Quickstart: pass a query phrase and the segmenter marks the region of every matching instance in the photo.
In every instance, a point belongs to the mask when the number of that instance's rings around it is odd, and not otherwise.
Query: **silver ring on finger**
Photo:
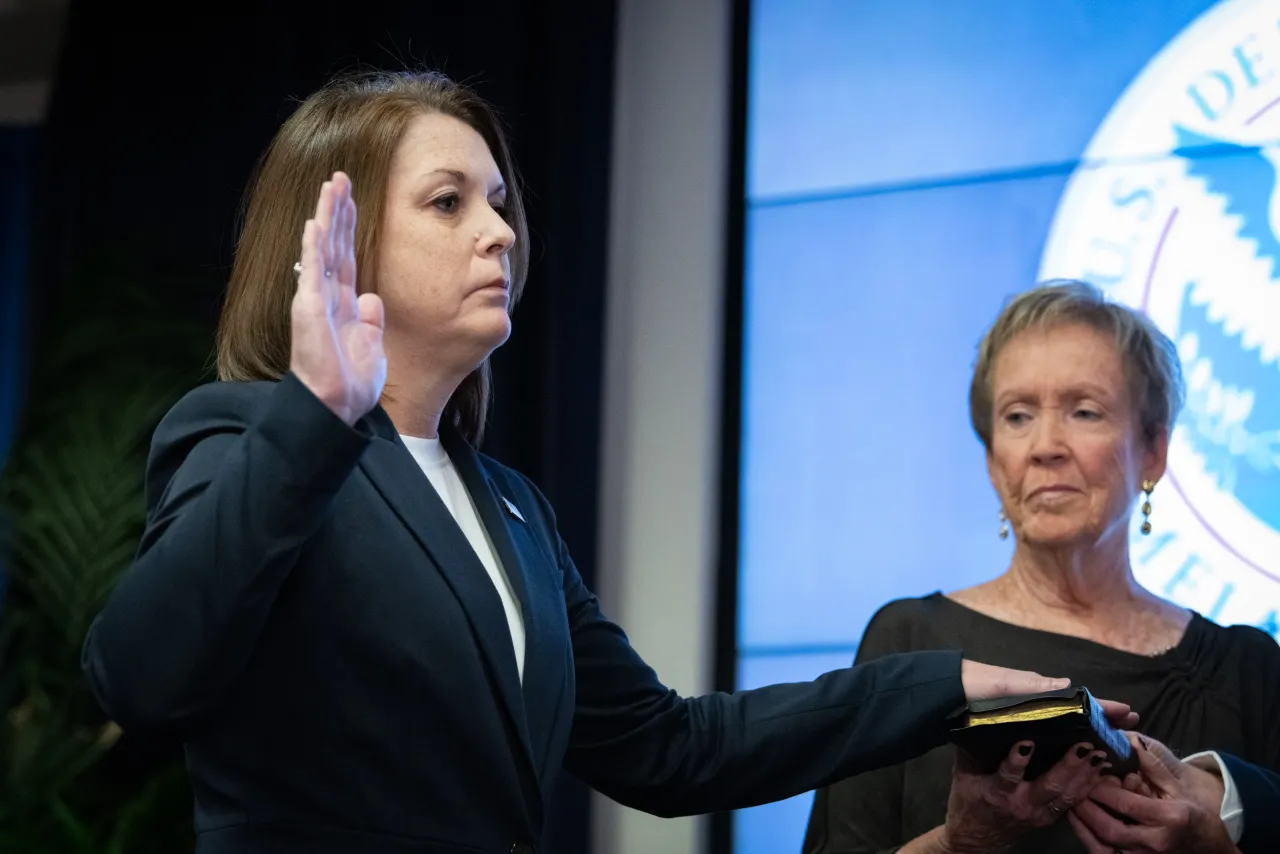
[[[1059,816],[1065,814],[1069,808],[1063,805],[1051,802],[1047,806],[1048,810],[1054,814]]]

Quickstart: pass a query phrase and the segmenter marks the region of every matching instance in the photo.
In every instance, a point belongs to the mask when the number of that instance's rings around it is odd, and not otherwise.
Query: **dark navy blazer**
[[[665,817],[725,810],[786,798],[873,767],[902,762],[944,742],[944,717],[963,703],[959,652],[915,652],[828,674],[812,682],[685,699],[665,687],[601,610],[570,559],[547,501],[526,477],[474,451],[454,430],[442,429],[442,439],[478,510],[522,608],[527,637],[522,685],[499,595],[467,540],[380,408],[348,428],[291,374],[277,383],[212,383],[192,391],[169,412],[155,433],[147,474],[148,523],[137,558],[85,639],[83,667],[101,704],[124,729],[168,730],[183,737],[195,799],[199,852],[450,854],[535,850],[556,776],[563,767],[623,804]]]
[[[1245,761],[1229,754],[1219,753],[1236,786],[1243,809],[1243,831],[1238,847],[1243,854],[1274,854],[1280,850],[1280,773]],[[1280,728],[1280,720],[1274,723]]]

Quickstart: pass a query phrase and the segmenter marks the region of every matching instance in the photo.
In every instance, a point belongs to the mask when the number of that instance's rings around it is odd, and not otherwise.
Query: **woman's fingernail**
[[[1018,751],[1020,755],[1025,756],[1029,755],[1031,753],[1032,747],[1030,744],[1024,744],[1019,746]]]

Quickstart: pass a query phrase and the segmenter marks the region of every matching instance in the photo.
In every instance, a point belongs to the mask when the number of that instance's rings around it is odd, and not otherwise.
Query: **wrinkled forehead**
[[[1116,397],[1126,396],[1132,384],[1121,353],[1112,334],[1078,322],[1070,322],[1031,327],[1016,334],[1001,348],[993,363],[991,383],[993,396],[1014,392],[1045,394],[1058,392],[1064,393],[1090,386]]]

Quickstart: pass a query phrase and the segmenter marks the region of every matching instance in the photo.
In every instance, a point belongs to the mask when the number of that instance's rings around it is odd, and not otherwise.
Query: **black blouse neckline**
[[[1130,652],[1082,637],[1029,627],[1005,621],[981,612],[948,597],[940,589],[924,597],[967,616],[972,622],[997,627],[1007,632],[1024,633],[1028,636],[1075,648],[1094,655],[1104,655],[1126,660],[1131,664],[1147,663],[1164,666],[1176,661],[1189,659],[1209,621],[1193,609],[1189,609],[1191,616],[1177,644],[1162,652],[1152,655]]]

